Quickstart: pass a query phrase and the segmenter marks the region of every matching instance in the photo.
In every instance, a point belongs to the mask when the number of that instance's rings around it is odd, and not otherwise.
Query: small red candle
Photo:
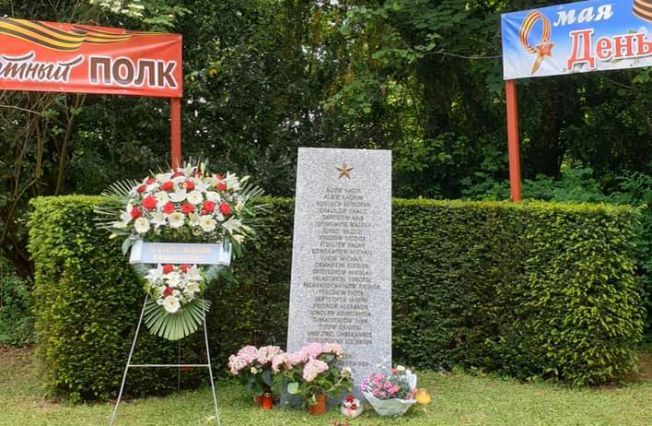
[[[273,407],[273,398],[271,393],[266,393],[262,396],[261,407],[264,410],[271,410]]]

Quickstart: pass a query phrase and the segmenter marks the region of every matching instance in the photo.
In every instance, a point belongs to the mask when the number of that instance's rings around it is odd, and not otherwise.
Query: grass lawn
[[[415,405],[403,418],[380,418],[369,409],[361,418],[351,421],[351,425],[517,425],[652,425],[652,375],[644,371],[639,382],[620,387],[577,390],[548,384],[525,384],[492,376],[477,376],[459,373],[448,374],[424,373],[419,374],[419,386],[429,388],[434,400],[426,409]],[[32,368],[32,352],[0,348],[0,425],[24,426],[37,425],[106,425],[113,408],[111,403],[78,406],[50,402],[41,397],[38,380]],[[209,388],[164,397],[132,401],[121,404],[117,425],[211,425],[212,403]],[[235,425],[320,425],[329,426],[342,418],[335,410],[322,417],[312,417],[298,411],[276,409],[266,413],[254,407],[241,386],[229,381],[218,385],[218,399],[222,424],[226,426]],[[643,356],[646,365],[652,365],[652,356],[647,354]]]

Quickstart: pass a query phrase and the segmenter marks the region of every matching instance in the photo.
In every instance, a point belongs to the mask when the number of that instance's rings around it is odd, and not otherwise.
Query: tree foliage
[[[292,195],[297,146],[392,149],[394,161],[394,195],[404,197],[457,198],[461,196],[483,197],[495,187],[504,187],[507,171],[504,92],[501,71],[499,14],[503,12],[547,5],[549,0],[314,0],[38,0],[30,1],[0,0],[0,13],[9,16],[43,20],[91,23],[141,30],[164,30],[184,35],[184,74],[183,143],[185,156],[208,157],[216,167],[251,175],[272,195]],[[168,109],[166,101],[124,97],[3,93],[0,98],[0,165],[0,243],[25,275],[31,271],[26,253],[23,213],[28,199],[38,194],[97,193],[118,178],[140,177],[144,171],[168,163]],[[531,181],[548,181],[555,187],[562,177],[562,170],[591,168],[597,191],[604,195],[621,191],[622,176],[652,175],[652,84],[650,68],[527,80],[519,83],[523,166],[524,177]]]

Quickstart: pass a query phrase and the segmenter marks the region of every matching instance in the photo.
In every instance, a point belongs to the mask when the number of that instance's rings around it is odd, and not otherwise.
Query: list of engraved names
[[[307,338],[312,341],[339,343],[346,346],[372,344],[371,313],[369,307],[369,299],[373,300],[373,292],[380,289],[379,285],[372,283],[370,265],[373,252],[367,243],[367,231],[372,225],[367,219],[370,205],[360,188],[350,187],[346,188],[327,186],[321,197],[316,202],[316,215],[314,225],[318,244],[309,248],[313,255],[314,262],[309,280],[303,281],[303,286],[312,290],[314,297],[309,313],[312,320],[312,326],[307,331]]]

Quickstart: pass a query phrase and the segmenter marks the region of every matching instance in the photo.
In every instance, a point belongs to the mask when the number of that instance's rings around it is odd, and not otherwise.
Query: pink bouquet
[[[401,365],[388,371],[374,372],[367,377],[363,382],[361,386],[362,393],[371,404],[379,415],[401,415],[407,411],[416,401],[416,375]]]

